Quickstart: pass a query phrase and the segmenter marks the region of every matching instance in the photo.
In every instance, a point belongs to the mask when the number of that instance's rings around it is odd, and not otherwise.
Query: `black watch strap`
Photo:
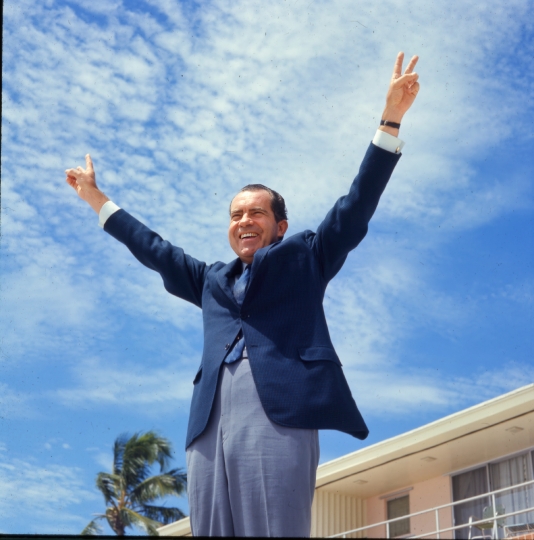
[[[386,120],[381,120],[380,123],[381,126],[385,126],[397,129],[400,129],[401,124]]]

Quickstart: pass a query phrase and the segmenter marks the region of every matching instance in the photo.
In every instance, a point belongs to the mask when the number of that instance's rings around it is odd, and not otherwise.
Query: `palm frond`
[[[117,475],[121,474],[123,463],[124,450],[127,443],[129,439],[129,434],[123,433],[115,440],[113,448],[113,474]]]
[[[148,477],[150,469],[150,465],[154,462],[154,458],[150,442],[146,440],[146,437],[141,439],[142,435],[136,433],[128,440],[125,446],[123,456],[123,466],[121,474],[124,479],[127,486],[132,487],[143,481]]]
[[[102,473],[98,473],[96,480],[96,486],[102,493],[105,499],[106,504],[112,503],[114,499],[118,499],[120,497],[121,485],[120,483],[121,479],[119,475],[106,473],[100,472]]]
[[[150,431],[143,434],[134,434],[126,443],[124,448],[121,474],[125,480],[126,486],[134,486],[145,480],[150,475],[150,466],[155,462],[159,463],[161,469],[165,468],[171,457],[171,445],[169,441],[154,432]]]
[[[97,520],[102,519],[102,517],[98,517],[94,519],[81,531],[80,535],[98,535],[102,534],[102,527],[97,522]]]
[[[165,525],[179,520],[187,516],[179,509],[179,508],[149,505],[142,505],[142,511],[143,515],[153,520],[160,522]]]
[[[181,495],[186,491],[187,487],[187,473],[181,468],[176,468],[165,472],[164,474],[172,476],[177,486],[177,492]]]
[[[162,523],[141,515],[138,513],[128,508],[122,508],[120,512],[120,518],[125,527],[130,527],[134,526],[142,530],[147,534],[151,536],[158,536],[157,527],[161,527]]]
[[[177,496],[183,495],[186,489],[187,483],[187,474],[181,469],[174,469],[165,473],[147,478],[133,489],[130,494],[130,499],[134,504],[137,503],[143,504],[168,495]]]

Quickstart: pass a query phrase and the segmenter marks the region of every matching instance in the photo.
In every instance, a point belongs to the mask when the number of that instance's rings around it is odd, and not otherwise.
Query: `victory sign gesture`
[[[402,66],[404,58],[404,52],[399,52],[396,59],[391,79],[386,98],[386,105],[381,119],[400,124],[403,117],[414,101],[416,97],[420,87],[418,80],[418,74],[413,71],[418,61],[418,56],[413,56],[402,75]],[[390,132],[393,135],[397,135],[399,131],[383,126],[379,129]]]
[[[74,169],[67,169],[65,172],[67,176],[66,181],[77,193],[81,199],[87,202],[93,209],[96,213],[100,213],[101,206],[110,199],[106,195],[99,190],[96,183],[96,179],[92,161],[89,154],[85,155],[86,162],[86,170],[79,166]]]

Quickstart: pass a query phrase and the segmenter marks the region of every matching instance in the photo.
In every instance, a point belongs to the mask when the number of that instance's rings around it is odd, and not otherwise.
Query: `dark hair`
[[[266,191],[270,195],[271,201],[271,209],[274,214],[275,220],[277,223],[283,220],[287,220],[287,210],[284,199],[279,193],[272,189],[268,187],[261,184],[249,184],[241,189],[238,193],[249,191],[253,192],[256,191]],[[230,204],[230,212],[231,210],[231,202]]]

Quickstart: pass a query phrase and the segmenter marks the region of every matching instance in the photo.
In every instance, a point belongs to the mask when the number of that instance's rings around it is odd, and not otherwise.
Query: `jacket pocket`
[[[307,348],[299,348],[299,352],[300,358],[304,361],[309,361],[326,360],[331,361],[341,366],[343,366],[339,359],[334,349],[330,347],[309,347]]]
[[[198,383],[198,382],[201,378],[203,366],[201,365],[198,370],[194,378],[193,383],[194,385]]]

